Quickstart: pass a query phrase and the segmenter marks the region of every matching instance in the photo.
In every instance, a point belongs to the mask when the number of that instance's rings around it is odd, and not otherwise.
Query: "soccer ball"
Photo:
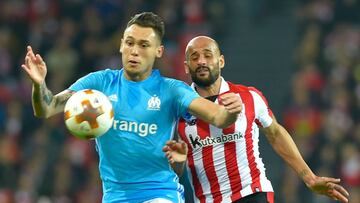
[[[64,116],[65,124],[68,130],[75,136],[82,139],[92,139],[100,136],[107,132],[113,124],[114,114],[113,108],[111,103],[105,94],[99,91],[91,89],[85,89],[77,92],[71,96],[68,100],[65,105],[64,112]]]

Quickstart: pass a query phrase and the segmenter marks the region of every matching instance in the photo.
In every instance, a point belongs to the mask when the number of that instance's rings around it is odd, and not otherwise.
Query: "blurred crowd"
[[[342,182],[350,192],[352,203],[360,203],[360,1],[356,0],[302,0],[296,12],[299,26],[299,41],[295,56],[296,70],[292,79],[291,101],[285,109],[283,116],[284,124],[291,133],[305,158],[317,174],[324,176],[337,177],[341,178]],[[310,202],[319,203],[327,203],[333,201],[318,195],[313,195],[304,187],[298,187],[302,183],[289,168],[283,179],[282,188],[283,202],[290,203]]]
[[[188,40],[199,33],[210,35],[219,40],[226,30],[222,23],[226,17],[226,5],[220,0],[59,0],[52,1],[43,0],[1,0],[0,5],[0,203],[24,203],[37,202],[41,203],[100,202],[101,196],[101,185],[98,172],[98,159],[92,143],[76,139],[65,130],[62,115],[46,120],[34,119],[31,104],[31,83],[20,66],[23,62],[27,44],[32,45],[33,49],[44,57],[48,67],[47,85],[55,93],[67,88],[75,80],[89,72],[105,68],[121,68],[121,60],[118,49],[124,26],[131,16],[140,11],[152,11],[163,17],[166,23],[165,46],[165,55],[156,65],[165,75],[188,81],[183,72],[183,53]],[[294,138],[306,160],[317,174],[339,177],[351,194],[352,203],[360,203],[360,2],[356,0],[300,0],[296,14],[299,27],[299,37],[295,60],[296,68],[292,81],[290,101],[284,108],[283,122]],[[278,201],[288,203],[312,202],[327,203],[332,200],[316,195],[311,195],[290,168],[284,175],[281,191],[276,191]]]
[[[61,115],[48,120],[37,119],[33,116],[31,104],[31,83],[21,68],[24,58],[27,45],[31,45],[35,51],[43,56],[47,64],[48,70],[47,82],[49,89],[56,93],[66,88],[78,78],[91,71],[107,68],[117,69],[122,66],[119,51],[120,40],[127,21],[135,14],[142,11],[153,11],[162,17],[166,24],[166,32],[164,43],[166,48],[165,55],[156,65],[165,75],[182,79],[187,79],[184,74],[183,63],[183,54],[187,41],[197,33],[213,35],[222,33],[221,23],[224,16],[224,5],[219,1],[187,0],[79,0],[33,0],[29,1],[17,0],[1,0],[0,5],[0,203],[10,203],[14,202],[25,203],[37,202],[44,203],[50,202],[59,203],[75,202],[80,203],[101,202],[101,185],[98,172],[98,158],[94,149],[94,143],[76,139],[67,132]]]

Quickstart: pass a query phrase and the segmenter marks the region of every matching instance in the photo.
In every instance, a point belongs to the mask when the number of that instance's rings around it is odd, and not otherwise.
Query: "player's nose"
[[[200,55],[199,59],[198,60],[198,65],[205,66],[206,66],[207,62],[205,57]]]
[[[130,54],[136,56],[139,54],[139,50],[138,50],[137,46],[133,46],[130,51]]]

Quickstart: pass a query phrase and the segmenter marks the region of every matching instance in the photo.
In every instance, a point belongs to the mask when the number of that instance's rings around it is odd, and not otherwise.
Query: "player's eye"
[[[142,49],[143,48],[146,48],[150,46],[149,44],[145,43],[141,44]]]
[[[189,58],[192,60],[196,60],[200,57],[197,55],[193,55]]]
[[[132,41],[128,40],[126,41],[125,42],[127,46],[132,46],[134,43]]]

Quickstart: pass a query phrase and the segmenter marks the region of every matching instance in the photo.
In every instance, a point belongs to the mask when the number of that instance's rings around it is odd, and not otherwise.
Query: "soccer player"
[[[106,134],[95,139],[96,146],[99,156],[99,167],[103,188],[103,202],[107,203],[116,202],[124,202],[171,203],[183,202],[183,187],[179,184],[177,175],[171,167],[167,159],[163,154],[162,148],[166,140],[172,139],[175,123],[188,111],[201,118],[219,127],[225,127],[235,122],[242,108],[241,101],[233,92],[223,96],[223,106],[217,105],[201,97],[187,85],[183,82],[161,76],[158,70],[152,70],[155,59],[161,57],[164,49],[162,45],[162,38],[164,34],[164,23],[160,17],[150,12],[145,12],[136,15],[129,21],[121,39],[120,50],[122,57],[123,68],[119,70],[112,70],[108,69],[91,73],[79,79],[67,89],[54,96],[52,92],[46,87],[45,80],[47,69],[46,65],[41,56],[33,52],[32,48],[28,45],[25,62],[22,66],[33,82],[32,104],[35,116],[47,118],[63,111],[65,103],[74,92],[84,89],[96,89],[107,95],[112,102],[114,109],[114,125]]]
[[[237,94],[241,98],[243,105],[243,110],[235,123],[227,128],[219,128],[208,123],[202,119],[189,115],[180,120],[178,127],[178,131],[181,141],[168,141],[163,149],[171,163],[184,163],[187,159],[187,169],[194,192],[194,201],[202,203],[208,202],[265,203],[274,203],[274,196],[272,185],[266,176],[264,163],[260,157],[258,144],[259,136],[259,128],[263,129],[268,140],[274,149],[295,171],[308,187],[314,192],[325,195],[342,202],[348,202],[348,192],[339,184],[340,180],[327,177],[319,177],[315,175],[304,161],[290,135],[276,120],[263,94],[257,88],[234,84],[223,79],[220,73],[225,64],[224,56],[220,52],[219,47],[216,41],[206,36],[200,36],[192,39],[186,47],[185,72],[191,76],[193,82],[192,86],[200,95],[215,103],[223,103],[221,95],[230,92]],[[178,167],[178,173],[183,172]]]

